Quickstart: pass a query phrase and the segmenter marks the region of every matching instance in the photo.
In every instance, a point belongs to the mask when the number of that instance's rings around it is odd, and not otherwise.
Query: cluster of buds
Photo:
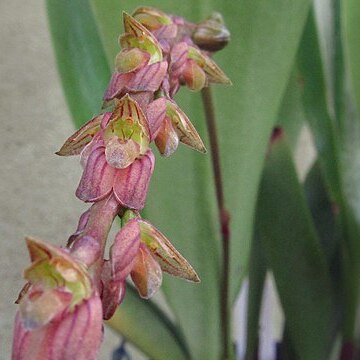
[[[102,320],[110,318],[125,296],[127,277],[131,278],[141,297],[151,298],[161,286],[163,272],[194,282],[199,282],[199,277],[191,266],[163,234],[149,222],[141,218],[139,211],[144,207],[151,177],[154,170],[155,160],[150,144],[154,142],[162,156],[170,156],[181,142],[205,154],[206,149],[199,135],[188,118],[173,99],[180,86],[185,84],[192,90],[200,90],[211,82],[220,83],[231,83],[226,76],[210,57],[212,51],[219,50],[228,42],[229,34],[217,14],[199,24],[192,24],[177,16],[170,16],[156,9],[143,7],[136,10],[132,17],[124,12],[124,34],[120,38],[121,51],[116,58],[116,67],[104,96],[104,108],[108,110],[90,120],[70,137],[56,154],[63,156],[79,155],[84,169],[76,194],[79,199],[92,205],[80,218],[76,232],[70,236],[66,248],[58,248],[33,239],[27,239],[32,264],[25,272],[25,277],[28,282],[19,296],[19,311],[16,318],[13,359],[94,359],[102,337]],[[116,217],[120,217],[122,226],[111,245],[109,258],[105,259],[105,247],[111,226]]]

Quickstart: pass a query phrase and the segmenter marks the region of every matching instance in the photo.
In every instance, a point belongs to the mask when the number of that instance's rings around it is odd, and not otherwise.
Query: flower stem
[[[222,268],[220,284],[220,313],[222,336],[222,359],[225,360],[229,359],[230,338],[229,333],[230,324],[229,321],[229,278],[230,268],[229,264],[230,260],[229,254],[230,238],[230,230],[229,225],[230,217],[229,213],[225,207],[224,200],[223,183],[222,178],[219,147],[217,133],[215,113],[212,94],[210,86],[202,89],[202,99],[204,107],[210,143],[210,148],[216,195],[218,209],[219,213],[220,229],[222,241]]]

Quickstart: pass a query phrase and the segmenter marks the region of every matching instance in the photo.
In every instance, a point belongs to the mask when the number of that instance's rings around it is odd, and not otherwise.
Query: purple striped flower
[[[149,148],[150,134],[148,123],[139,105],[129,95],[125,95],[117,104],[113,112],[104,114],[91,120],[67,140],[58,153],[60,155],[71,155],[78,154],[81,150],[81,162],[85,168],[76,193],[77,197],[86,202],[96,202],[102,200],[112,192],[120,204],[124,207],[138,210],[144,207],[150,179],[154,169],[155,159],[153,153]]]

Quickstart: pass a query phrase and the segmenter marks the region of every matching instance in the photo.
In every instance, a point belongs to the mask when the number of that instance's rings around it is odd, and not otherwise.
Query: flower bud
[[[211,16],[204,21],[198,24],[192,36],[194,43],[204,50],[214,52],[220,50],[226,46],[230,39],[230,33],[226,27],[225,27],[223,19],[220,13],[214,12]]]

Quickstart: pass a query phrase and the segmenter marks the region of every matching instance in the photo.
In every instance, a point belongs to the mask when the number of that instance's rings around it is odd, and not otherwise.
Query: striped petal
[[[144,207],[150,179],[154,169],[155,159],[153,154],[150,149],[145,155],[140,158],[135,160],[130,166],[124,169],[118,169],[116,177],[113,185],[114,193],[118,201],[125,207],[132,209],[139,210]]]
[[[130,91],[153,91],[151,92],[157,91],[160,87],[163,80],[166,74],[168,65],[166,61],[161,61],[163,62],[159,62],[149,65],[145,66],[138,71],[134,73],[132,77],[126,85],[126,89]]]
[[[95,144],[88,158],[83,174],[76,192],[76,196],[81,200],[87,202],[94,202],[102,199],[110,193],[116,173],[116,169],[112,168],[107,162],[105,156],[105,147],[101,144]]]
[[[179,277],[194,282],[199,282],[200,280],[194,269],[192,267],[187,261],[175,248],[165,236],[149,222],[141,219],[138,219],[141,231],[141,242],[146,245],[152,253],[162,270],[174,276]]]
[[[20,314],[17,314],[15,323],[13,349],[12,356],[12,360],[61,360],[66,359],[89,360],[95,360],[103,337],[102,328],[102,314],[101,303],[99,295],[95,294],[75,307],[73,311],[64,312],[64,314],[44,326],[34,330],[30,330],[25,327]]]
[[[104,102],[103,108],[107,106],[107,102],[108,102],[116,97],[120,97],[126,86],[130,80],[133,75],[132,73],[120,73],[116,71],[112,75],[110,82],[105,92],[103,99],[105,103]]]
[[[168,157],[174,153],[178,146],[179,140],[177,133],[174,128],[170,119],[166,117],[159,131],[155,140],[155,143],[159,151],[162,156]]]
[[[131,277],[141,297],[147,299],[151,298],[158,290],[162,283],[162,272],[160,267],[156,260],[153,257],[151,253],[147,247],[141,244],[134,262],[133,268],[131,272]]]
[[[149,125],[151,137],[151,142],[155,139],[157,135],[160,130],[162,124],[165,119],[166,113],[166,100],[164,97],[160,97],[149,104],[146,111],[146,114]]]
[[[117,234],[115,238],[114,242],[110,250],[111,278],[115,282],[119,282],[124,281],[131,271],[133,266],[134,260],[138,251],[140,243],[140,228],[136,218],[128,222]]]
[[[107,320],[111,318],[116,310],[119,304],[121,304],[125,296],[126,292],[126,284],[125,280],[119,281],[114,281],[112,275],[110,260],[106,260],[103,265],[101,277],[102,285],[102,295],[101,295],[103,311],[103,319]]]

